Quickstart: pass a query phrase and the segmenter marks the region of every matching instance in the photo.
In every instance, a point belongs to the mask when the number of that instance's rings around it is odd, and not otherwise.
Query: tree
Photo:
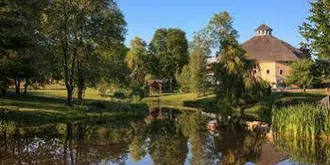
[[[3,56],[0,57],[0,60],[2,64],[1,70],[2,74],[1,79],[6,82],[2,84],[7,84],[12,81],[14,82],[16,89],[16,93],[19,94],[21,83],[25,79],[25,92],[26,94],[28,85],[35,83],[44,83],[52,77],[52,71],[50,68],[56,64],[56,63],[49,54],[46,54],[48,48],[47,42],[40,32],[41,32],[41,18],[43,10],[47,5],[48,1],[44,0],[40,1],[35,0],[27,1],[6,0],[1,5],[1,13],[0,19],[3,24],[0,29],[1,41],[1,46],[0,50]]]
[[[302,44],[309,49],[310,49],[313,54],[320,58],[326,59],[330,59],[330,6],[330,1],[328,0],[318,0],[311,2],[311,8],[310,10],[311,14],[303,24],[303,25],[299,27],[301,35],[306,39],[306,42]]]
[[[302,59],[297,61],[296,61],[291,64],[291,68],[292,68],[290,77],[288,77],[288,82],[291,84],[295,84],[300,85],[303,87],[303,91],[306,92],[306,90],[305,90],[307,86],[315,84],[319,82],[320,82],[320,76],[318,72],[316,67],[315,62],[310,59]]]
[[[180,86],[181,86],[180,91],[183,92],[188,92],[190,91],[191,75],[189,65],[185,65],[182,69],[181,73],[177,72],[175,75],[175,77]]]
[[[78,86],[78,95],[79,103],[82,102],[84,91],[88,84],[94,85],[95,79],[89,77],[97,72],[101,76],[106,73],[99,72],[105,70],[99,70],[99,65],[102,60],[102,55],[107,55],[103,52],[108,52],[116,49],[117,46],[122,44],[126,31],[124,18],[115,1],[109,0],[94,0],[96,1],[80,0],[55,0],[49,2],[50,4],[44,15],[43,25],[45,34],[51,39],[51,43],[56,46],[58,53],[62,55],[64,72],[64,80],[67,91],[67,101],[70,106],[73,102],[73,92],[77,84]]]
[[[147,56],[148,53],[146,47],[147,45],[145,41],[138,37],[135,37],[131,42],[130,47],[131,45],[131,47],[127,55],[126,61],[128,66],[131,70],[131,72],[130,77],[132,82],[130,83],[133,85],[141,86],[144,85],[145,81],[144,81],[147,74],[147,69],[145,65],[145,63]]]
[[[210,50],[210,46],[208,41],[203,31],[199,31],[201,32],[195,34],[193,43],[193,47],[191,53],[189,64],[189,68],[191,73],[191,81],[190,86],[191,90],[198,93],[198,95],[202,94],[204,95],[207,89],[208,84],[207,79],[207,66],[206,59],[209,55],[211,51]]]
[[[233,27],[233,19],[228,12],[224,11],[226,12],[221,12],[213,15],[212,19],[210,20],[206,29],[207,32],[211,41],[213,48],[217,50],[219,53],[224,48],[225,48],[230,45],[234,44],[238,44],[237,40],[236,39],[238,36],[238,32]]]
[[[176,72],[180,72],[184,65],[188,64],[189,61],[188,44],[185,34],[182,30],[170,28],[171,29],[160,29],[156,30],[152,40],[149,45],[150,56],[149,59],[152,59],[153,63],[149,66],[152,66],[151,72],[158,77],[165,80],[169,86],[169,90],[172,91],[173,82]]]
[[[245,55],[245,51],[241,48],[236,38],[238,37],[237,31],[232,27],[233,21],[231,16],[227,12],[223,12],[214,15],[210,21],[206,29],[208,35],[214,48],[220,53],[220,59],[218,63],[214,65],[215,74],[216,90],[218,100],[222,100],[223,98],[227,98],[227,101],[230,103],[238,104],[240,99],[247,93],[247,85],[252,86],[245,82],[250,81],[254,83],[259,83],[255,79],[253,72],[254,67],[256,66],[253,61],[246,59]]]
[[[315,68],[317,69],[317,73],[319,73],[322,79],[325,79],[330,78],[330,60],[326,60],[318,59],[315,61],[315,66],[316,64]]]

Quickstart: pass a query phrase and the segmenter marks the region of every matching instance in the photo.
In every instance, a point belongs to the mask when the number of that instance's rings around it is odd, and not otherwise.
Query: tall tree
[[[131,46],[126,59],[128,66],[131,70],[130,79],[131,77],[132,82],[131,84],[140,86],[144,84],[145,77],[147,73],[147,68],[145,64],[146,59],[148,54],[146,46],[147,46],[146,42],[141,39],[142,38],[136,37],[131,41],[130,47]]]
[[[211,53],[210,46],[211,46],[209,41],[206,35],[205,36],[205,31],[201,31],[195,34],[193,43],[193,47],[191,53],[189,64],[190,74],[191,74],[190,83],[190,90],[198,93],[198,95],[202,94],[204,95],[206,91],[208,86],[207,77],[207,64],[206,60],[210,53]]]
[[[299,27],[301,35],[306,39],[306,42],[302,44],[311,50],[312,54],[313,54],[320,58],[326,59],[330,59],[330,5],[330,1],[328,0],[318,0],[311,2],[311,7],[310,12],[311,14],[303,24],[303,25]]]
[[[1,3],[1,14],[0,18],[2,23],[3,23],[0,29],[1,41],[1,46],[0,50],[2,55],[0,60],[2,64],[1,72],[5,81],[13,80],[16,88],[16,93],[20,93],[21,82],[25,79],[26,83],[26,87],[32,80],[40,82],[49,70],[45,68],[49,63],[45,65],[45,63],[51,61],[44,58],[43,50],[45,44],[42,36],[40,33],[40,29],[41,17],[43,10],[47,4],[46,0],[39,1],[35,0],[28,1],[6,0]]]
[[[238,36],[238,32],[233,27],[233,19],[228,12],[224,11],[213,15],[206,28],[207,33],[208,33],[213,47],[217,52],[221,52],[222,49],[225,48],[230,45],[234,44],[238,44],[237,40],[236,39]]]
[[[169,90],[172,90],[172,86],[175,78],[175,72],[181,72],[184,65],[188,64],[189,60],[188,46],[188,42],[186,38],[185,32],[179,29],[169,28],[171,29],[160,29],[156,30],[153,38],[149,45],[150,57],[152,59],[154,59],[154,64],[158,65],[152,71],[155,75],[164,80],[169,86]],[[151,65],[154,66],[156,65]]]
[[[182,69],[181,73],[177,72],[175,75],[176,79],[180,86],[180,91],[183,92],[189,92],[190,90],[191,77],[191,73],[190,70],[189,65],[185,65]]]
[[[100,58],[102,51],[109,51],[118,45],[122,44],[126,30],[125,29],[126,23],[122,14],[114,0],[97,0],[93,1],[85,0],[54,0],[49,2],[50,4],[45,13],[44,18],[44,24],[45,33],[51,40],[52,44],[56,45],[59,53],[63,56],[64,80],[67,91],[67,101],[70,106],[73,102],[73,92],[77,84],[78,86],[78,94],[79,102],[82,102],[83,93],[86,86],[86,81],[95,79],[88,79],[86,76],[101,72],[93,70],[98,68],[100,60],[95,60]]]
[[[216,88],[217,98],[220,100],[227,97],[228,102],[236,104],[239,103],[239,99],[246,93],[246,87],[247,83],[246,82],[250,81],[257,83],[257,81],[251,81],[255,76],[252,75],[253,71],[255,65],[253,61],[246,59],[245,55],[245,51],[241,48],[237,40],[238,35],[237,31],[233,27],[233,20],[229,13],[225,12],[220,12],[222,13],[215,14],[209,23],[206,29],[209,35],[213,46],[220,54],[220,59],[218,63],[214,65],[215,71],[215,76],[217,84]]]
[[[152,60],[152,63],[150,65],[150,72],[154,75],[160,78],[163,78],[163,74],[162,69],[160,65],[160,58],[162,57],[166,57],[167,51],[166,42],[167,34],[167,30],[165,29],[157,29],[155,32],[151,41],[149,44],[149,51],[150,53],[148,58]]]

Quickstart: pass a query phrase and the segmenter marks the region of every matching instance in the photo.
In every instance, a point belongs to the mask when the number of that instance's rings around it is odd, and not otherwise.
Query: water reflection
[[[86,164],[145,164],[168,165],[181,165],[185,164],[202,165],[217,165],[264,164],[270,165],[278,163],[289,158],[289,162],[295,162],[313,164],[329,164],[329,145],[321,145],[318,143],[311,143],[295,141],[276,137],[275,144],[267,141],[265,135],[253,133],[244,132],[242,128],[234,126],[238,121],[235,119],[230,119],[232,125],[228,125],[229,122],[222,122],[217,129],[217,137],[208,131],[207,126],[210,120],[215,120],[199,113],[186,113],[168,108],[150,107],[148,115],[126,118],[115,118],[110,120],[81,122],[62,123],[35,125],[30,125],[12,120],[4,119],[0,120],[0,164],[63,164],[67,165]],[[288,155],[292,155],[291,159]]]

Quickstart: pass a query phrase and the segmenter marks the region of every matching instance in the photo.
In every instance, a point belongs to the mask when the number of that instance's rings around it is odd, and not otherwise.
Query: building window
[[[270,72],[270,70],[267,70],[266,73],[269,74]]]
[[[283,73],[283,70],[280,70],[280,75],[284,74]]]

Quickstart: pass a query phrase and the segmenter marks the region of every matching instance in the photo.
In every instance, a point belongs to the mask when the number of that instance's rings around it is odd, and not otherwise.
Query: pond
[[[64,123],[28,123],[22,119],[18,120],[0,119],[0,164],[36,164],[40,165],[57,164],[77,165],[82,164],[106,164],[147,165],[151,164],[162,165],[212,165],[269,164],[330,164],[330,145],[324,143],[294,140],[277,137],[274,141],[270,141],[262,134],[247,132],[239,125],[236,119],[230,119],[220,125],[216,130],[211,131],[206,127],[212,118],[199,112],[185,112],[168,108],[153,108],[144,116],[140,115],[122,118],[118,117],[106,120],[98,119],[86,121],[79,121]]]

